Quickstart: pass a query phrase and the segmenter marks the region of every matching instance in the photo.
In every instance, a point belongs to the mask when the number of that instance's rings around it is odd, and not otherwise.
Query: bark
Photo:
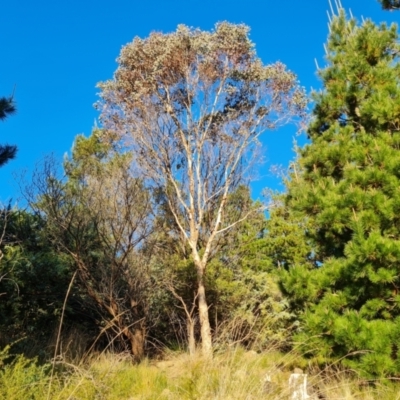
[[[224,222],[224,212],[229,194],[234,192],[243,181],[247,181],[249,172],[256,161],[256,151],[260,143],[259,138],[262,133],[296,117],[305,116],[306,96],[297,83],[297,78],[280,63],[264,66],[256,56],[246,26],[221,23],[210,33],[179,26],[177,32],[166,35],[155,33],[145,40],[136,39],[122,49],[115,79],[101,83],[102,139],[105,143],[118,144],[132,152],[132,168],[157,191],[161,189],[181,235],[183,246],[190,245],[197,273],[197,299],[203,354],[212,355],[212,339],[204,283],[207,263],[213,252],[218,234],[229,229],[241,220],[228,225]],[[205,251],[200,258],[199,250]]]
[[[204,266],[197,266],[198,282],[198,304],[199,318],[201,330],[202,350],[203,355],[207,357],[212,357],[212,339],[210,323],[209,319],[208,306],[206,298],[205,288],[204,283]]]
[[[143,321],[140,321],[139,323],[132,327],[126,326],[122,317],[124,313],[116,301],[112,298],[105,302],[92,287],[89,282],[90,282],[86,269],[81,262],[79,262],[81,281],[84,283],[89,295],[98,305],[100,309],[106,310],[109,315],[109,320],[114,326],[124,337],[128,342],[130,351],[134,360],[137,362],[141,361],[144,357],[146,330]]]
[[[137,362],[141,361],[144,357],[145,341],[145,331],[144,327],[139,327],[141,328],[136,328],[132,330],[127,329],[126,335],[130,343],[131,352],[134,359]]]
[[[187,324],[188,344],[188,350],[190,355],[193,356],[195,353],[196,349],[194,332],[195,322],[195,320],[191,318],[190,320],[188,317]]]
[[[188,350],[190,355],[194,355],[196,350],[196,346],[194,329],[195,329],[196,320],[193,316],[196,306],[197,295],[196,295],[192,306],[190,310],[182,297],[177,294],[173,286],[174,285],[168,285],[169,290],[170,290],[174,297],[180,301],[182,305],[182,307],[186,314],[186,319],[187,323],[186,328],[187,328]]]

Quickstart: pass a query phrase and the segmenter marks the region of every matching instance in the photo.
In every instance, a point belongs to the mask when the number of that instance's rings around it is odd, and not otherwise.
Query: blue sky
[[[297,74],[300,82],[308,90],[319,87],[314,59],[318,60],[320,66],[324,65],[323,44],[326,40],[328,0],[288,0],[284,1],[268,0],[149,0],[145,1],[129,0],[68,0],[14,0],[2,2],[0,9],[1,62],[0,67],[0,96],[10,95],[16,85],[15,97],[19,112],[0,124],[0,143],[16,144],[19,148],[18,157],[0,169],[0,202],[17,201],[20,195],[14,176],[25,170],[29,173],[46,154],[53,153],[61,161],[64,154],[70,151],[75,135],[82,133],[89,136],[98,114],[92,105],[98,100],[96,82],[111,79],[117,66],[115,61],[122,46],[131,41],[135,36],[146,37],[152,31],[172,32],[180,23],[210,31],[218,20],[248,24],[251,28],[251,39],[255,43],[258,55],[265,64],[280,60]],[[268,171],[271,164],[287,165],[294,156],[292,151],[295,127],[289,127],[275,132],[267,133],[264,137],[267,162],[260,173],[264,178],[253,185],[255,197],[262,187],[282,188]],[[399,19],[400,13],[382,12],[377,0],[342,0],[343,8],[350,9],[357,18],[370,18],[377,22],[394,22]]]

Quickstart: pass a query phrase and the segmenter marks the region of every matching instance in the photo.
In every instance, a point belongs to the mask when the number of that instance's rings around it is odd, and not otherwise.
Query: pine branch
[[[0,120],[4,120],[10,115],[14,114],[16,111],[16,107],[14,101],[12,97],[6,98],[8,97],[4,97],[0,98]]]
[[[400,0],[379,0],[381,4],[383,9],[392,11],[393,10],[399,10],[400,8]]]
[[[17,147],[13,145],[0,145],[0,167],[2,167],[4,165],[10,160],[14,159],[16,155],[17,151]]]

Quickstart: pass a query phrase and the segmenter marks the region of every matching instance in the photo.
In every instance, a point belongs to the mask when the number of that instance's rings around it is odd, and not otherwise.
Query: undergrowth
[[[147,400],[201,400],[217,399],[224,400],[247,399],[272,399],[276,400],[289,398],[288,379],[295,365],[300,365],[294,353],[284,355],[274,351],[258,353],[237,348],[217,353],[212,360],[179,352],[168,352],[162,360],[146,360],[137,365],[133,364],[128,356],[108,354],[104,353],[92,356],[83,363],[69,363],[61,358],[56,363],[55,373],[51,375],[52,364],[40,364],[34,359],[28,359],[20,355],[13,357],[8,346],[0,354],[0,399],[9,400],[74,400],[83,399],[132,400],[136,399]],[[375,399],[400,400],[400,385],[395,382],[366,382],[347,372],[333,367],[322,371],[308,370],[309,382],[308,391],[310,395],[328,399],[342,399],[346,400],[361,399],[370,400]]]

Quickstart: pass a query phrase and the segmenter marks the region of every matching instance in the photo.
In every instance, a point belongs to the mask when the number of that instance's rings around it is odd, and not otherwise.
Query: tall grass
[[[0,399],[9,400],[41,400],[46,399],[50,390],[49,398],[56,400],[98,399],[123,400],[145,399],[176,400],[203,400],[216,399],[224,400],[247,399],[289,399],[288,380],[291,372],[297,361],[295,353],[281,354],[276,351],[267,351],[260,354],[237,347],[216,354],[213,360],[205,359],[199,355],[191,356],[181,352],[166,352],[162,360],[146,360],[135,366],[127,355],[106,354],[92,355],[83,363],[70,363],[61,360],[56,362],[52,381],[50,386],[52,364],[39,365],[36,361],[19,356],[8,362],[9,348],[0,352]],[[333,367],[322,371],[309,371],[309,394],[319,394],[321,398],[350,400],[357,399],[400,400],[400,384],[383,382],[368,383],[358,379],[348,372]],[[270,381],[265,379],[268,374]]]

